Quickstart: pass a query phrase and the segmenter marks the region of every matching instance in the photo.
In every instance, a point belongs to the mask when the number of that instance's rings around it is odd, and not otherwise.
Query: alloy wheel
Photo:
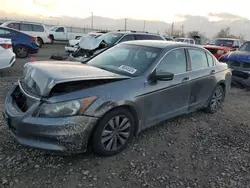
[[[26,57],[27,55],[27,48],[23,47],[18,47],[16,51],[18,57]]]
[[[211,103],[211,107],[213,111],[216,111],[219,107],[222,102],[223,98],[223,89],[220,87],[218,87],[215,91],[212,97]]]
[[[115,151],[125,145],[130,136],[131,132],[131,124],[130,120],[126,117],[122,115],[118,115],[120,116],[116,116],[108,121],[108,122],[105,126],[102,132],[101,138],[101,142],[103,147],[106,151]]]

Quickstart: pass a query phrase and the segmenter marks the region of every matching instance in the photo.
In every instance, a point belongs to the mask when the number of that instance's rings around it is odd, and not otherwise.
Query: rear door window
[[[32,25],[33,31],[38,32],[44,32],[44,29],[42,25]]]
[[[20,30],[23,31],[32,31],[33,29],[32,30],[32,25],[31,24],[27,24],[21,23],[20,26]]]
[[[156,35],[151,35],[150,38],[151,36],[151,40],[165,40],[161,37]]]
[[[151,39],[150,35],[145,35],[139,34],[141,35],[135,35],[136,40],[151,40]]]
[[[135,37],[131,34],[124,36],[121,40],[120,42],[130,41],[135,40]]]
[[[208,67],[208,62],[205,52],[199,49],[188,49],[188,51],[190,58],[192,70],[196,70],[206,68]]]

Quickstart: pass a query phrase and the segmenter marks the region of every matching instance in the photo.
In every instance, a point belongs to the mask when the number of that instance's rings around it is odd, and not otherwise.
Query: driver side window
[[[59,27],[56,31],[57,32],[64,32],[64,28],[63,27]]]
[[[174,74],[178,74],[185,73],[187,70],[187,66],[185,53],[184,49],[177,49],[170,52],[163,58],[158,66],[157,65],[156,72],[169,72]]]

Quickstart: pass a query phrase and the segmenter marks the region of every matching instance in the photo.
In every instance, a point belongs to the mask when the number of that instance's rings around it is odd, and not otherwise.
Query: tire
[[[22,45],[17,45],[19,46],[15,47],[14,51],[17,57],[20,58],[26,58],[28,55],[28,48],[26,46]]]
[[[125,149],[128,144],[133,136],[136,123],[134,116],[127,110],[124,108],[118,108],[109,112],[105,115],[101,119],[96,126],[93,132],[91,140],[91,144],[93,152],[101,156],[112,156],[120,152]],[[121,129],[116,129],[117,125],[119,125]],[[111,122],[113,122],[113,126],[112,124]],[[117,124],[116,122],[117,119]]]
[[[37,39],[37,43],[39,44],[39,48],[42,48],[43,44],[44,44],[42,39],[39,37]]]
[[[50,44],[53,44],[54,42],[54,37],[55,36],[51,35],[50,36],[51,41]]]
[[[205,112],[209,113],[213,113],[217,112],[217,111],[220,107],[222,103],[224,100],[225,96],[225,92],[224,88],[220,85],[217,85],[212,94],[210,97],[207,107],[203,110],[205,110]]]

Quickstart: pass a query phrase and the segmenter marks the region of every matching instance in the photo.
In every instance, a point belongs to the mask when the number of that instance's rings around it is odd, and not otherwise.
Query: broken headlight
[[[96,99],[96,97],[89,97],[82,99],[63,102],[57,103],[43,103],[40,107],[38,111],[36,116],[41,117],[49,117],[53,118],[64,117],[75,116],[73,115],[83,114],[87,109]]]

